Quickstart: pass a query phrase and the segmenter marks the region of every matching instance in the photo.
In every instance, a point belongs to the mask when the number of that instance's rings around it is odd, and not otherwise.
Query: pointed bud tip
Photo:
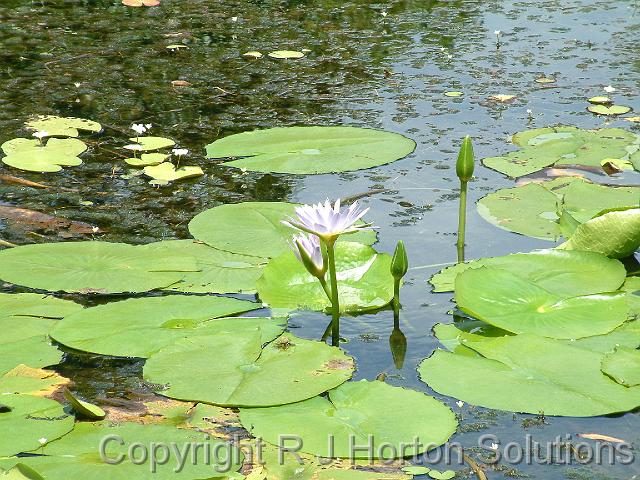
[[[460,180],[467,183],[472,177],[474,172],[474,153],[471,138],[468,134],[463,140],[457,160],[456,165],[456,173]]]

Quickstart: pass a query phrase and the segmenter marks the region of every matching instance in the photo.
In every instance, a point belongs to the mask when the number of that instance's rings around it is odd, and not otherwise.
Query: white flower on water
[[[132,124],[131,129],[135,131],[138,135],[142,135],[143,134],[147,131],[147,127],[145,125],[141,124],[134,124],[136,123]]]
[[[498,37],[500,37],[502,33],[501,30],[495,30],[494,32],[494,36],[495,35]]]
[[[456,402],[456,405],[460,408],[462,408],[464,406],[464,402],[459,400],[459,401]]]
[[[616,91],[616,90],[617,89],[610,85],[604,87],[604,91],[607,93],[612,93]]]
[[[32,134],[34,137],[39,139],[40,140],[41,140],[49,135],[49,133],[43,130],[44,131],[37,131]]]
[[[48,439],[43,437],[41,438],[39,438],[38,441],[40,444],[40,445],[44,446],[47,443]]]
[[[490,447],[491,450],[497,451],[499,448],[499,444],[497,443],[492,443]]]
[[[151,124],[146,124],[145,127],[147,131],[151,129],[153,125]]]
[[[327,199],[324,204],[320,203],[313,205],[303,205],[295,209],[297,219],[290,218],[282,223],[293,228],[315,235],[327,241],[334,241],[340,234],[346,234],[355,233],[362,230],[374,228],[369,224],[355,225],[370,209],[360,209],[357,202],[355,202],[345,209],[341,211],[340,199],[337,199],[334,205]]]
[[[179,157],[187,155],[189,153],[189,149],[179,148],[177,149],[173,149],[172,152],[175,155]]]
[[[528,115],[532,115],[533,113],[534,112],[530,109],[527,109],[526,112]]]
[[[381,14],[384,18],[385,17],[388,15],[386,11],[382,11]]]

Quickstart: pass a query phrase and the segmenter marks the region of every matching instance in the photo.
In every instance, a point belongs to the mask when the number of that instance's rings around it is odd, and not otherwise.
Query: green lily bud
[[[324,278],[326,271],[326,261],[324,261],[322,266],[318,265],[314,260],[309,254],[300,241],[296,240],[295,243],[298,250],[300,260],[310,274],[317,278]]]
[[[406,275],[408,268],[408,260],[406,252],[403,241],[399,240],[397,244],[394,253],[391,264],[390,270],[392,275],[396,281],[400,280]]]
[[[456,174],[462,182],[467,182],[472,178],[474,170],[474,155],[472,143],[470,136],[467,135],[463,140],[457,160],[456,167]]]
[[[406,354],[407,348],[407,341],[406,337],[403,333],[399,328],[394,328],[389,338],[389,343],[394,363],[397,369],[402,369],[404,362]]]

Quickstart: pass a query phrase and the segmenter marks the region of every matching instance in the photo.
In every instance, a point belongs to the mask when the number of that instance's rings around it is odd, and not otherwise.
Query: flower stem
[[[468,187],[468,182],[461,181],[459,210],[459,218],[457,242],[458,263],[462,263],[465,259],[465,254],[464,250],[465,244],[466,216],[467,193]]]
[[[393,305],[394,311],[398,311],[400,308],[400,284],[401,280],[402,279],[398,278],[394,280],[394,292]]]
[[[330,301],[332,301],[332,295],[330,290],[324,278],[318,278],[325,293]]]
[[[340,314],[339,297],[335,259],[335,248],[334,250],[335,240],[326,242],[327,249],[328,271],[330,279],[332,312],[332,346],[339,346],[339,328]]]

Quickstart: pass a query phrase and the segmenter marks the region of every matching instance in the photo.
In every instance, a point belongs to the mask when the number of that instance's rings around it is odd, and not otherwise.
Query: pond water
[[[508,137],[519,130],[561,123],[586,128],[603,127],[605,120],[586,111],[586,98],[603,94],[603,86],[614,85],[616,102],[639,109],[640,55],[637,45],[640,28],[640,3],[635,1],[555,0],[540,1],[392,0],[386,2],[350,1],[262,1],[162,0],[161,8],[125,8],[117,0],[3,0],[0,10],[0,63],[4,80],[0,95],[0,143],[21,134],[23,122],[34,113],[89,118],[105,125],[105,133],[88,140],[91,149],[82,167],[48,175],[19,173],[23,178],[52,185],[47,191],[0,183],[1,202],[97,225],[106,232],[94,238],[135,243],[188,237],[187,223],[197,213],[220,204],[247,201],[292,201],[308,203],[385,188],[361,201],[371,208],[367,219],[379,227],[378,251],[392,252],[397,240],[405,240],[411,266],[402,293],[401,328],[409,343],[402,368],[396,368],[388,345],[394,319],[391,310],[342,320],[343,348],[357,360],[356,378],[373,379],[384,371],[389,384],[430,391],[417,377],[416,366],[439,345],[431,331],[435,323],[452,321],[450,294],[432,294],[427,281],[434,272],[456,260],[458,182],[454,163],[461,137],[472,135],[478,159],[514,149]],[[417,151],[403,160],[374,169],[334,175],[300,176],[251,173],[230,169],[204,158],[204,145],[229,134],[261,128],[299,125],[355,125],[399,132],[417,141]],[[640,445],[640,418],[637,413],[598,418],[547,418],[460,407],[451,398],[443,398],[461,417],[460,431],[452,439],[468,447],[476,447],[480,434],[495,434],[502,442],[525,442],[526,434],[541,442],[579,433],[601,433]],[[153,123],[153,135],[168,136],[190,151],[189,164],[202,166],[206,176],[154,189],[141,177],[127,178],[121,151],[132,122]],[[71,354],[57,370],[74,379],[88,400],[109,397],[130,399],[147,390],[141,381],[141,363]],[[506,461],[486,470],[489,478],[529,476],[548,479],[577,478],[628,479],[640,475],[640,462],[629,465],[509,465]],[[551,243],[505,232],[484,221],[471,206],[468,216],[466,257],[476,258],[549,247]],[[468,193],[474,202],[491,191],[515,184],[502,175],[480,166]],[[298,313],[290,321],[296,335],[319,339],[329,318],[317,313]],[[0,237],[17,244],[62,240],[49,231],[43,237],[0,223]],[[266,52],[279,49],[310,49],[302,60],[243,59],[242,53],[251,50]],[[613,178],[593,177],[608,183],[638,183],[632,174]],[[489,102],[488,97],[499,93],[517,96],[511,103]],[[558,82],[546,85],[534,82],[541,76],[553,76]],[[609,125],[632,129],[632,123],[614,119]],[[175,42],[189,47],[172,53],[165,47]],[[465,92],[459,99],[443,96],[450,90]],[[189,86],[175,87],[174,80],[188,81]],[[0,174],[17,174],[2,166]]]

